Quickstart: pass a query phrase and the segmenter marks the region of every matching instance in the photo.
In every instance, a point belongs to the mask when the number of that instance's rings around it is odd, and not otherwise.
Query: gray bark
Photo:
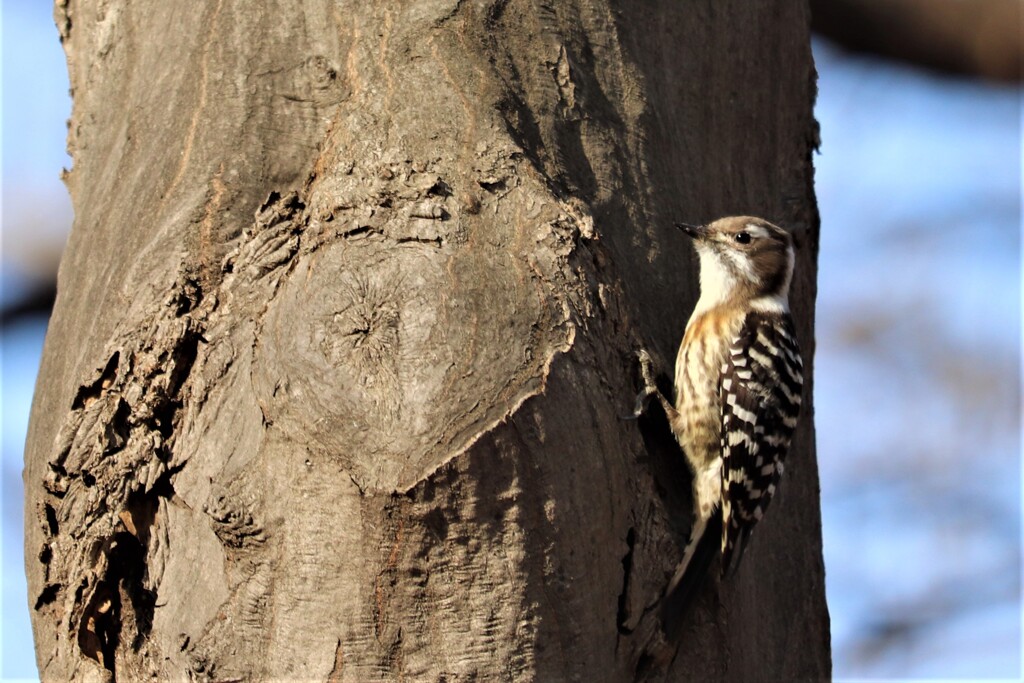
[[[27,567],[39,666],[44,679],[633,681],[638,654],[652,636],[651,609],[678,559],[689,524],[688,474],[662,419],[622,422],[638,387],[634,350],[643,343],[670,359],[696,295],[696,264],[671,223],[742,212],[762,215],[795,231],[800,244],[793,306],[806,358],[811,359],[818,226],[812,186],[814,76],[805,3],[479,0],[133,3],[122,0],[59,0],[57,10],[75,97],[68,138],[75,164],[67,179],[76,211],[39,378],[26,454]],[[798,429],[783,488],[734,580],[709,582],[688,619],[677,658],[657,680],[823,680],[831,675],[811,408]]]

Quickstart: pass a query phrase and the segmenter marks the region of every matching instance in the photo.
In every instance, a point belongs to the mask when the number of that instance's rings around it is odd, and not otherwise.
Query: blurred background
[[[836,679],[1021,679],[1021,563],[1021,307],[1022,217],[1020,43],[1020,0],[815,0],[815,56],[820,77],[817,110],[823,145],[815,159],[818,200],[822,217],[815,390],[827,584]],[[63,147],[70,104],[66,71],[49,0],[2,0],[2,197],[0,201],[0,389],[2,437],[0,555],[0,679],[36,678],[23,573],[22,448],[58,260],[73,214],[59,171],[70,164]]]

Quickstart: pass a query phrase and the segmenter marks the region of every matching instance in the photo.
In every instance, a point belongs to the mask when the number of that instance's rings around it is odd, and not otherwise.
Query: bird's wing
[[[802,385],[802,363],[791,319],[788,314],[767,314],[754,312],[747,315],[722,367],[719,389],[722,411],[721,445],[723,454],[722,489],[722,573],[732,574],[738,564],[753,526],[759,521],[775,492],[800,409]]]

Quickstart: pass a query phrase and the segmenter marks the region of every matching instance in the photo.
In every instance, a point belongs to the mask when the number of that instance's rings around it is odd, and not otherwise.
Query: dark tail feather
[[[741,530],[737,536],[724,546],[722,557],[722,573],[724,578],[730,578],[735,574],[748,542],[750,538],[751,530],[748,526]]]
[[[722,527],[722,518],[719,511],[709,519],[703,535],[698,542],[692,558],[689,563],[681,580],[677,582],[664,597],[660,609],[662,626],[667,642],[674,643],[677,639],[685,615],[704,582],[715,559],[721,549]]]
[[[678,640],[687,612],[701,589],[721,548],[722,528],[722,517],[719,510],[707,522],[699,539],[691,539],[684,551],[683,564],[678,568],[682,573],[674,576],[661,600],[657,613],[660,626],[654,625],[653,632],[649,634],[636,666],[635,681],[646,681],[656,678],[670,666],[678,647]],[[695,521],[695,531],[699,531],[699,523]]]

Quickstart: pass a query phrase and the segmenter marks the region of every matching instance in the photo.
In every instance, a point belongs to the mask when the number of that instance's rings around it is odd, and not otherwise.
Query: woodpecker
[[[634,415],[639,417],[649,396],[657,396],[693,473],[694,523],[683,557],[664,593],[667,602],[676,592],[692,592],[702,576],[687,576],[699,547],[721,550],[723,576],[735,572],[753,528],[761,518],[776,491],[801,404],[802,363],[787,299],[794,268],[794,243],[789,233],[763,219],[744,216],[723,218],[704,226],[677,224],[693,241],[700,259],[700,297],[689,320],[676,359],[674,379],[674,404],[669,403],[654,384],[649,353],[640,352],[645,387],[638,398]],[[705,559],[701,575],[711,563]]]

